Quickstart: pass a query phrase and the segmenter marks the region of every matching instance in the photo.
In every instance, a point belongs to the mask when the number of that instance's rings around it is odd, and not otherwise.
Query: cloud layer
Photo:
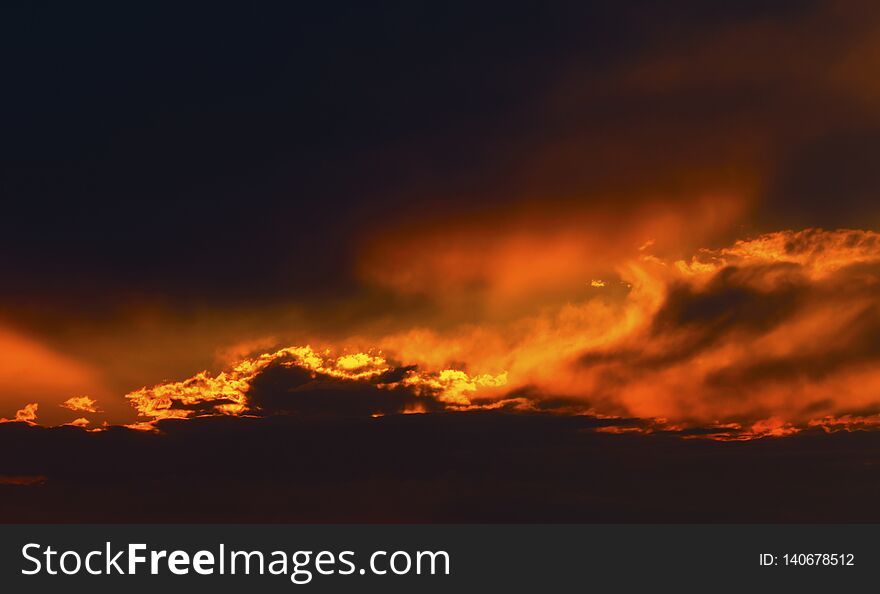
[[[0,461],[0,522],[390,522],[394,523],[469,522],[872,522],[880,520],[876,499],[880,478],[868,469],[877,464],[879,432],[807,432],[784,439],[766,439],[735,443],[681,438],[664,434],[612,434],[597,430],[625,423],[592,417],[474,411],[420,415],[390,415],[378,418],[286,415],[258,418],[220,416],[158,422],[158,433],[116,428],[92,434],[72,427],[45,428],[13,423],[0,425],[0,449],[7,453]]]
[[[445,329],[419,327],[378,337],[352,336],[336,348],[286,347],[242,359],[216,374],[205,370],[189,378],[142,388],[125,396],[140,416],[138,428],[152,428],[157,420],[214,415],[270,416],[275,414],[380,416],[386,414],[495,408],[642,419],[641,431],[690,431],[725,439],[789,434],[815,425],[831,429],[874,427],[880,419],[879,376],[875,364],[880,355],[880,292],[880,235],[870,231],[809,229],[771,233],[735,242],[726,247],[700,250],[688,259],[669,260],[653,255],[649,241],[632,257],[619,261],[605,281],[584,276],[581,300],[542,305],[522,315],[508,315],[497,321],[455,324]],[[74,411],[94,411],[93,401],[71,399],[64,405]],[[477,295],[491,295],[496,276],[484,275]],[[473,255],[486,270],[493,270],[494,252]],[[370,340],[373,349],[356,350]]]

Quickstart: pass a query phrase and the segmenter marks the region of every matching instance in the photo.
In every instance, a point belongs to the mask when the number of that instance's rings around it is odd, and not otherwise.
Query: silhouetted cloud
[[[395,369],[367,381],[316,376],[301,368],[272,364],[254,379],[248,392],[248,408],[258,415],[289,414],[313,416],[344,417],[350,416],[365,417],[414,411],[425,412],[442,410],[447,406],[433,394],[420,392],[417,386],[398,385],[389,389],[377,387],[385,381],[398,378],[398,383],[405,377],[400,369]]]
[[[0,449],[7,453],[0,462],[0,522],[560,522],[871,522],[880,519],[876,505],[877,475],[864,470],[874,459],[880,432],[826,433],[818,430],[783,439],[725,442],[684,438],[699,434],[695,429],[676,434],[606,433],[617,422],[593,417],[475,411],[380,417],[285,415],[261,418],[219,416],[158,422],[159,434],[115,428],[94,434],[74,427],[44,428],[12,423],[0,426]]]

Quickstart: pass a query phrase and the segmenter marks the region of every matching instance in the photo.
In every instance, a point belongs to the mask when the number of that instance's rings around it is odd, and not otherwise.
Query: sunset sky
[[[0,419],[49,428],[69,424],[93,439],[116,425],[161,436],[164,419],[340,416],[380,421],[398,413],[552,415],[598,422],[590,431],[678,434],[733,441],[880,427],[880,64],[880,11],[872,2],[675,2],[416,5],[409,3],[312,7],[280,12],[188,12],[119,6],[99,15],[77,5],[45,12],[35,7],[3,20],[4,114],[0,231]],[[33,475],[32,470],[0,468],[0,475]]]

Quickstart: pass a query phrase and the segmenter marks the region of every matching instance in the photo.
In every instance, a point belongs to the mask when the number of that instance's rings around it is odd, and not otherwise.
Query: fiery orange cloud
[[[84,417],[80,417],[70,422],[65,424],[65,425],[83,428],[89,425],[90,421]]]
[[[617,280],[597,292],[552,307],[537,306],[535,313],[511,319],[461,324],[446,330],[420,327],[379,338],[380,347],[403,360],[435,368],[453,361],[466,361],[470,370],[508,373],[510,388],[547,398],[562,396],[579,398],[588,412],[662,419],[687,426],[737,423],[743,436],[783,435],[826,417],[844,420],[858,417],[863,428],[880,410],[880,378],[874,364],[880,354],[872,333],[880,328],[880,235],[871,231],[812,229],[771,233],[715,249],[701,249],[690,259],[669,259],[652,254],[650,248],[615,263]]]
[[[98,412],[97,406],[97,401],[87,396],[81,396],[77,397],[72,397],[68,399],[59,406],[74,411],[89,412],[93,413]]]
[[[35,424],[37,417],[37,412],[39,407],[38,403],[30,403],[25,405],[21,410],[17,410],[13,419],[0,418],[0,423],[15,422],[19,422],[31,424]]]
[[[381,354],[358,352],[334,356],[330,350],[319,352],[308,346],[286,348],[241,361],[230,370],[213,375],[205,370],[186,380],[145,387],[126,395],[140,416],[153,420],[190,417],[199,413],[235,415],[247,414],[253,410],[248,398],[253,380],[272,365],[305,370],[314,378],[321,377],[349,381],[374,380],[395,370]],[[406,369],[400,378],[375,383],[378,389],[391,389],[401,386],[413,389],[417,394],[429,392],[439,401],[452,406],[469,406],[468,396],[482,387],[499,387],[506,383],[506,374],[471,376],[461,371],[448,369],[433,373],[423,373],[413,369]],[[134,427],[143,429],[151,428],[142,422]]]
[[[361,262],[361,272],[366,280],[404,294],[423,295],[448,307],[458,301],[472,307],[475,295],[484,315],[497,317],[513,307],[537,306],[549,296],[564,295],[597,277],[590,275],[613,272],[620,263],[639,254],[639,247],[647,244],[663,250],[695,249],[711,237],[726,231],[744,212],[749,199],[723,194],[708,194],[681,200],[673,205],[656,203],[647,197],[626,206],[625,212],[617,208],[579,207],[563,204],[556,209],[544,204],[502,213],[492,212],[465,222],[457,221],[409,224],[387,231],[366,245]]]
[[[72,393],[95,392],[102,392],[98,373],[88,365],[56,351],[37,340],[0,326],[0,351],[3,355],[0,359],[0,405],[9,406],[10,413],[14,402],[35,400],[52,407],[45,410],[49,422],[61,421],[63,416],[51,410],[56,403],[60,403]]]
[[[15,416],[15,420],[19,422],[26,422],[31,423],[36,421],[37,417],[38,403],[32,403],[27,405],[22,409],[17,411]]]
[[[874,364],[880,355],[873,331],[880,331],[880,235],[870,231],[809,229],[771,233],[715,249],[702,249],[688,259],[669,260],[650,253],[649,244],[615,265],[616,272],[580,298],[515,318],[455,325],[445,330],[419,327],[378,337],[353,337],[343,343],[343,354],[307,347],[289,347],[242,360],[216,375],[203,371],[186,380],[145,387],[126,396],[150,428],[151,421],[209,414],[242,415],[255,411],[249,395],[254,380],[274,365],[301,369],[316,377],[371,384],[386,390],[404,388],[431,395],[447,409],[506,408],[651,419],[638,430],[678,430],[690,427],[717,428],[719,440],[788,435],[810,425],[835,430],[845,425],[871,427],[880,416],[880,377]],[[397,412],[422,412],[426,407],[415,401]],[[354,345],[371,342],[380,350],[357,350]],[[384,381],[384,376],[402,368],[400,376]],[[410,367],[390,363],[389,357]]]
[[[391,398],[410,395],[391,408],[369,411],[373,416],[400,413],[497,408],[642,419],[641,424],[602,430],[679,431],[700,427],[703,435],[725,440],[783,436],[814,426],[829,431],[876,428],[880,423],[880,376],[876,364],[880,357],[880,234],[869,230],[808,230],[775,232],[735,241],[725,246],[698,249],[682,259],[664,251],[658,243],[632,234],[632,249],[613,250],[600,281],[588,266],[556,268],[539,273],[563,277],[553,286],[570,293],[568,299],[546,298],[541,287],[502,278],[517,266],[495,268],[499,252],[478,254],[486,260],[472,267],[481,279],[469,296],[479,308],[492,306],[511,286],[523,298],[521,306],[498,315],[475,315],[468,321],[436,323],[436,318],[401,329],[345,336],[332,347],[291,346],[237,359],[217,374],[206,370],[186,379],[144,387],[125,395],[141,419],[130,427],[153,430],[156,421],[200,416],[266,414],[254,396],[254,386],[278,369],[302,372],[312,383],[274,386],[277,398],[290,398],[308,388],[320,397],[344,386],[362,385]],[[62,402],[64,409],[87,412],[97,411],[94,399],[81,395]],[[420,257],[427,257],[426,270],[437,272],[449,263],[415,250],[409,266],[419,270]],[[36,403],[16,413],[16,421],[35,422]],[[269,341],[245,342],[225,353],[247,352]],[[464,251],[450,259],[465,263]],[[72,423],[85,427],[84,417]]]
[[[585,380],[595,389],[608,390],[633,414],[708,422],[733,419],[751,422],[755,432],[781,434],[786,423],[807,423],[820,412],[841,415],[857,410],[880,410],[876,390],[880,380],[871,363],[880,355],[871,338],[879,305],[876,295],[880,257],[880,236],[870,231],[825,231],[813,229],[800,232],[778,232],[739,242],[719,250],[703,250],[691,260],[672,263],[648,260],[642,264],[654,278],[663,280],[665,297],[657,309],[648,313],[649,324],[613,345],[580,355]]]

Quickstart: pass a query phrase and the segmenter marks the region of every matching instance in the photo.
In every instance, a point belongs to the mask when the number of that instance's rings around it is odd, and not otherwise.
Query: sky
[[[279,417],[380,419],[410,413],[602,419],[590,432],[694,435],[728,442],[875,428],[880,420],[879,373],[880,172],[873,159],[880,149],[880,13],[870,1],[706,2],[414,4],[408,3],[244,9],[27,7],[2,19],[4,73],[0,237],[0,419],[33,428],[68,426],[92,437],[120,426],[157,435],[171,424]]]

